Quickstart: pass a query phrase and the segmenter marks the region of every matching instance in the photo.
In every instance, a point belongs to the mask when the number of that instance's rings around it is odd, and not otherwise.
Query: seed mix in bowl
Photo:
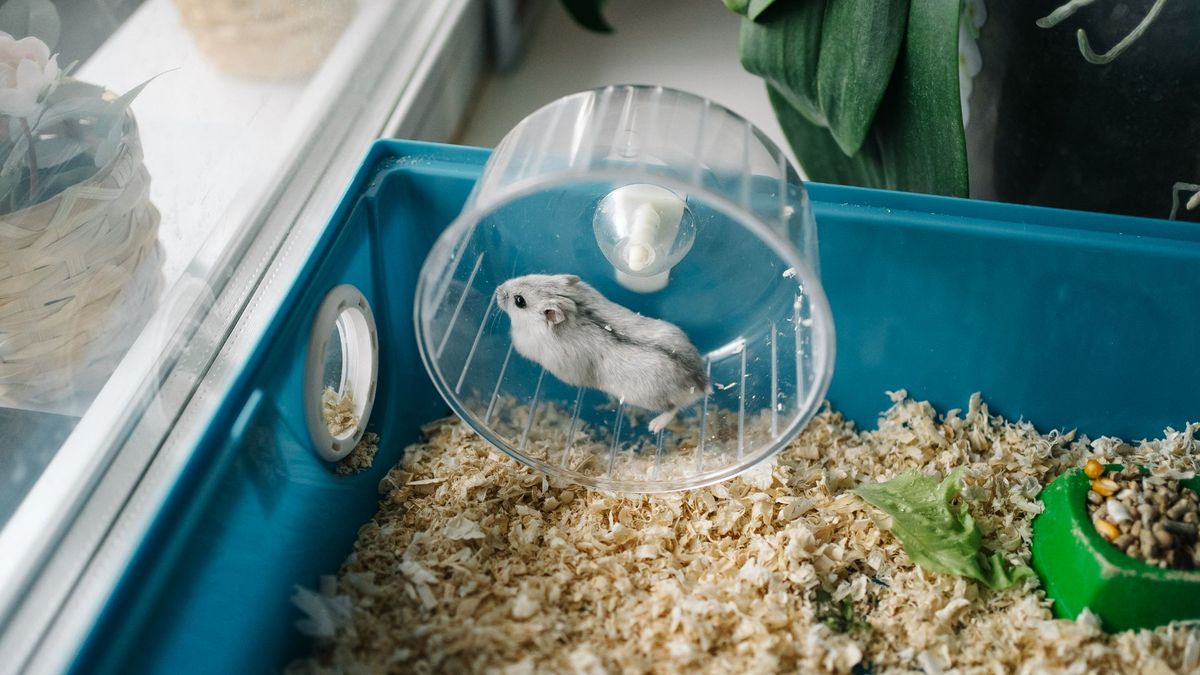
[[[1089,515],[1096,529],[1103,537],[1128,555],[1161,568],[1192,570],[1200,560],[1200,540],[1197,536],[1197,528],[1200,521],[1200,498],[1197,493],[1183,486],[1178,478],[1143,474],[1136,466],[1127,466],[1119,472],[1109,472],[1097,459],[1090,459],[1084,467],[1084,472],[1092,481],[1087,497]]]

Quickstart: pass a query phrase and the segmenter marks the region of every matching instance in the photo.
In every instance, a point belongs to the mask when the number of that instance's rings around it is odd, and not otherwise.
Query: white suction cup
[[[670,271],[692,247],[695,237],[695,223],[683,197],[661,186],[649,184],[630,184],[615,189],[601,200],[593,218],[593,228],[597,244],[614,268],[617,281],[624,287],[643,293],[661,290],[667,285]]]

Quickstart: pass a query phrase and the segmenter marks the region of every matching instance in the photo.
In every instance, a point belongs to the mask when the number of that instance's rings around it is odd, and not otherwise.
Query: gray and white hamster
[[[496,302],[510,317],[512,342],[519,354],[541,365],[566,384],[597,389],[631,405],[662,413],[648,424],[653,433],[665,428],[679,410],[694,403],[712,391],[702,357],[681,329],[666,321],[645,317],[610,301],[576,275],[525,275],[506,281],[496,289]]]

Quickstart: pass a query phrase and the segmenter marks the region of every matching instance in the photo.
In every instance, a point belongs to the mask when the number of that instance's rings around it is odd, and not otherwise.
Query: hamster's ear
[[[581,279],[577,275],[564,275],[564,279],[568,286],[573,286],[579,283]]]
[[[552,325],[557,325],[561,323],[566,319],[568,315],[574,313],[576,306],[574,302],[568,298],[559,297],[546,303],[542,308],[542,313],[546,321]]]

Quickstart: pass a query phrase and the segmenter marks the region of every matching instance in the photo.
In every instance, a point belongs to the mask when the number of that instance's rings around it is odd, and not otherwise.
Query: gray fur
[[[500,285],[496,292],[497,304],[510,316],[512,341],[518,353],[544,367],[563,382],[571,385],[599,389],[628,404],[665,414],[655,421],[661,429],[678,410],[697,401],[711,391],[702,357],[681,329],[668,322],[639,315],[611,301],[574,275],[527,275],[511,279]],[[521,294],[527,305],[523,308],[516,307],[514,298]]]

